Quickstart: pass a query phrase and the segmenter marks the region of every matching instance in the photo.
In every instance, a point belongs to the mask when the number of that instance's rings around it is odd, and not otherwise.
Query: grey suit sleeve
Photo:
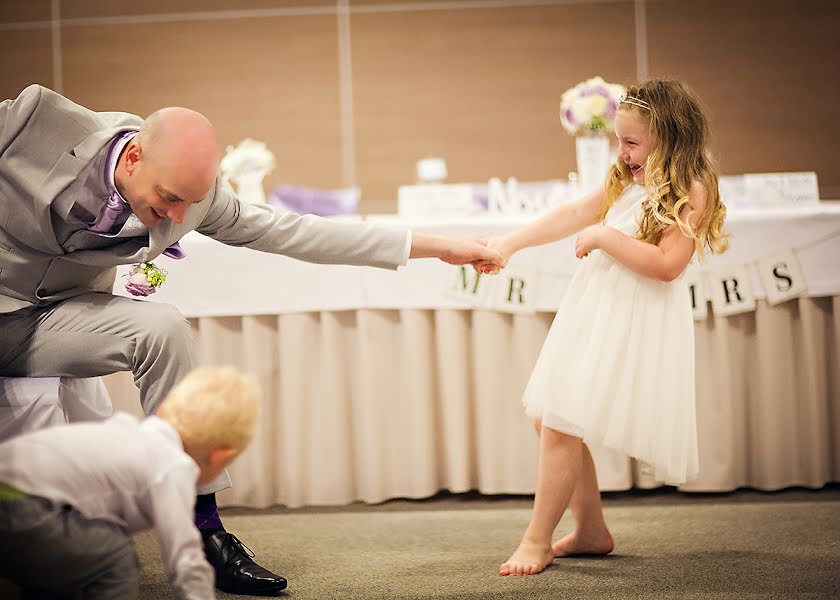
[[[0,105],[0,158],[8,147],[26,125],[38,106],[43,88],[38,85],[33,84],[24,89],[16,99],[4,100]]]
[[[196,231],[229,245],[244,246],[257,250],[284,255],[308,262],[327,264],[364,265],[396,269],[403,262],[408,231],[356,222],[350,223],[333,221],[312,215],[300,215],[282,211],[274,207],[240,202],[230,188],[218,182],[213,196],[203,200],[210,203],[210,208]]]

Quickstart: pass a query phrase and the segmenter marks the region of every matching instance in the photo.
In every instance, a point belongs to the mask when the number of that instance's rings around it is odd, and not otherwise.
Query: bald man
[[[361,224],[339,223],[316,217],[285,213],[268,206],[241,203],[218,175],[219,151],[212,125],[200,114],[184,108],[164,108],[145,119],[125,113],[91,111],[38,84],[26,88],[16,99],[0,102],[0,376],[97,376],[123,370],[132,370],[145,414],[152,414],[171,388],[198,363],[188,323],[175,307],[112,295],[116,266],[153,260],[163,253],[177,257],[182,253],[176,243],[192,229],[227,244],[290,256],[304,261],[398,268],[410,258],[436,257],[450,263],[499,262],[499,254],[478,243]],[[203,534],[206,556],[215,569],[217,588],[232,593],[273,595],[286,587],[286,580],[255,563],[237,538],[223,529],[213,494],[231,484],[226,475],[208,485],[199,486],[195,522]]]

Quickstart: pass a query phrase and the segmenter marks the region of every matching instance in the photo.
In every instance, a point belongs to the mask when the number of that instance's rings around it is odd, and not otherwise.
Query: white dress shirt
[[[406,241],[403,253],[403,256],[398,266],[405,266],[409,259],[412,242],[412,231],[408,229],[406,236]]]
[[[118,413],[104,422],[72,424],[24,434],[0,444],[0,481],[28,494],[46,498],[58,504],[70,504],[88,519],[104,519],[117,524],[130,534],[152,528],[157,530],[163,560],[170,582],[181,597],[196,600],[214,598],[213,573],[205,558],[200,535],[193,522],[193,515],[199,466],[184,452],[179,435],[169,423],[154,416],[139,421],[131,415]]]

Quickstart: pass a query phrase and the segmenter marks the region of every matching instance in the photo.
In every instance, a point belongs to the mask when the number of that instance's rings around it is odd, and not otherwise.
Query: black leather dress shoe
[[[275,574],[255,563],[252,559],[254,555],[236,536],[221,529],[204,539],[204,550],[208,561],[215,570],[215,584],[218,589],[227,593],[247,595],[275,595],[287,587],[287,580],[283,577]]]

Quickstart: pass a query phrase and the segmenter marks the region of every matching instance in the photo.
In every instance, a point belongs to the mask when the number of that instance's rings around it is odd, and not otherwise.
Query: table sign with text
[[[816,172],[791,172],[789,173],[749,173],[744,175],[744,190],[747,207],[789,207],[805,205],[813,205],[819,203],[819,192]]]

